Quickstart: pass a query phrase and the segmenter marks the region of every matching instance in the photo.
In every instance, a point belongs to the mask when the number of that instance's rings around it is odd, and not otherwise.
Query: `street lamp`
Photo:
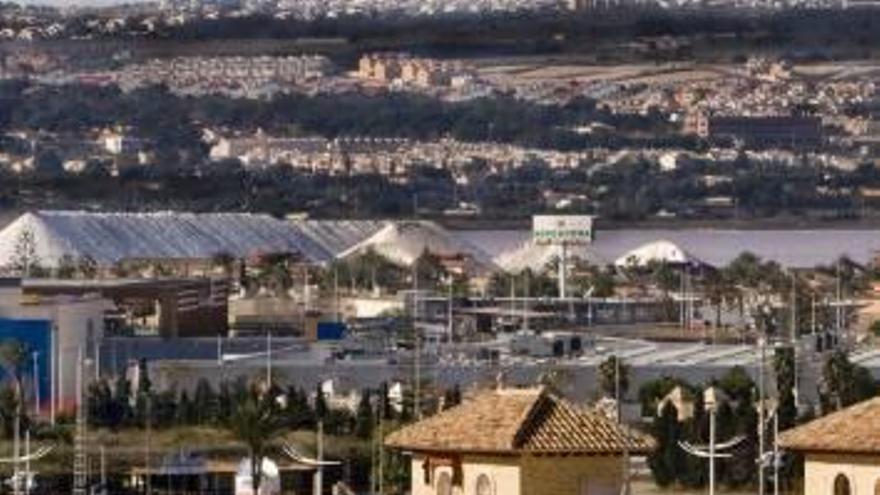
[[[716,387],[710,387],[703,392],[705,410],[709,415],[710,422],[709,443],[708,447],[696,445],[686,442],[680,441],[679,446],[687,453],[695,457],[708,459],[709,463],[709,495],[715,495],[716,476],[715,475],[715,463],[716,459],[732,458],[731,450],[744,440],[744,436],[738,436],[718,445],[716,441],[716,418],[718,408],[721,402],[720,393]]]

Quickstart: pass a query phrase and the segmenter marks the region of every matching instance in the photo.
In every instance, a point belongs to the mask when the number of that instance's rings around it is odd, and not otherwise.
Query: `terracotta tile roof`
[[[512,389],[487,392],[468,402],[392,433],[386,440],[386,446],[403,450],[422,451],[476,452],[487,453],[610,454],[623,452],[624,442],[632,454],[647,453],[653,449],[654,441],[649,437],[618,425],[599,413],[581,408],[541,388],[529,389]]]
[[[880,396],[836,412],[784,432],[780,436],[780,445],[786,449],[807,452],[830,452],[876,454],[880,453]]]

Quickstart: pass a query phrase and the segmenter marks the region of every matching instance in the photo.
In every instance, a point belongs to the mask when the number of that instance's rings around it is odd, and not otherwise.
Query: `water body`
[[[737,230],[715,229],[623,229],[596,232],[595,240],[590,248],[602,262],[612,263],[629,251],[649,243],[661,240],[673,242],[693,256],[711,265],[724,266],[746,250],[766,259],[776,261],[785,267],[806,268],[822,264],[830,264],[844,254],[859,263],[869,263],[880,250],[880,230]],[[517,249],[530,240],[529,230],[476,230],[457,232],[462,238],[494,256]]]

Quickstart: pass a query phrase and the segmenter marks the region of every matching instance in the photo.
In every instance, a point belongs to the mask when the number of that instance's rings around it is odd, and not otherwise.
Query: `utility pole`
[[[709,489],[709,495],[715,495],[715,488],[716,478],[715,474],[716,446],[716,428],[717,406],[714,402],[711,404],[706,403],[706,406],[709,411],[710,428],[709,459],[709,478],[710,482]]]
[[[78,353],[76,373],[76,423],[74,453],[74,478],[73,495],[87,495],[88,491],[88,464],[86,446],[86,438],[87,432],[85,404],[83,390],[84,373],[83,366],[84,357],[81,345],[78,349]]]
[[[558,291],[560,300],[564,300],[567,296],[567,243],[564,241],[560,243],[560,251],[558,271]]]
[[[95,380],[96,382],[100,381],[100,367],[101,363],[100,356],[100,343],[98,339],[94,337],[93,342],[93,363],[95,375]]]
[[[378,487],[378,495],[384,495],[384,423],[385,402],[388,400],[386,394],[380,403],[378,438]],[[383,391],[386,389],[383,386]]]
[[[454,279],[450,275],[449,279],[447,299],[447,336],[449,344],[452,344],[453,336],[453,287]]]
[[[39,417],[41,412],[40,403],[41,405],[40,388],[40,379],[38,357],[39,353],[35,350],[32,354],[33,372],[34,406],[35,406],[34,411],[36,416]]]
[[[419,277],[418,270],[419,260],[414,261],[413,282],[413,336],[414,340],[413,344],[414,352],[414,395],[413,402],[414,416],[417,420],[421,420],[421,363],[420,330],[418,325],[419,311]]]
[[[107,481],[106,459],[106,455],[105,446],[102,444],[100,447],[100,463],[101,493],[105,495],[109,493]]]
[[[778,407],[774,412],[773,418],[774,438],[773,455],[774,477],[773,481],[774,485],[774,495],[780,495],[780,455],[778,439],[779,433],[779,412]]]
[[[340,306],[339,293],[338,270],[338,266],[334,265],[334,322],[340,322]]]
[[[835,314],[836,324],[836,331],[839,338],[839,336],[843,326],[842,323],[842,289],[841,268],[840,261],[838,261],[836,269],[837,274],[836,279],[836,297],[837,301]]]
[[[715,468],[717,459],[724,459],[732,457],[731,450],[745,439],[741,436],[735,437],[728,441],[721,444],[717,443],[716,433],[717,413],[719,402],[718,394],[714,386],[704,390],[704,398],[705,410],[709,415],[710,436],[708,448],[700,446],[696,446],[687,442],[679,441],[679,445],[687,454],[699,458],[708,459],[709,473],[709,495],[715,495],[716,487],[716,479]]]
[[[799,334],[797,310],[797,278],[796,273],[792,270],[791,318],[791,334],[793,377],[793,393],[796,407],[799,403],[799,384],[798,361],[798,336]]]
[[[524,296],[523,309],[523,326],[525,331],[529,331],[529,326],[530,294],[530,278],[531,274],[529,270],[524,273],[525,278],[524,285]]]
[[[56,399],[58,395],[57,385],[58,381],[56,366],[56,362],[60,356],[57,347],[57,326],[54,319],[52,325],[52,329],[50,335],[49,361],[50,369],[50,422],[53,427],[56,423]],[[57,308],[56,311],[56,318],[57,316]]]
[[[151,445],[152,429],[151,425],[152,421],[151,417],[152,403],[151,397],[149,393],[145,393],[145,426],[146,438],[145,461],[145,495],[152,495],[152,479],[151,453],[152,447]]]
[[[381,400],[377,403],[376,412],[377,410],[376,416],[372,419],[374,420],[371,438],[370,451],[370,494],[372,495],[376,494],[378,477],[377,478],[378,450],[378,440],[379,436],[378,432],[379,418],[381,414],[381,406],[382,402]]]
[[[30,445],[31,445],[30,438],[30,428],[25,433],[25,474],[22,481],[24,485],[24,490],[26,495],[30,495],[31,485],[31,481],[32,477],[31,466],[30,454],[31,450]]]
[[[628,446],[629,438],[621,438],[622,454],[622,462],[623,482],[621,488],[621,495],[629,495],[631,491],[630,466],[629,450]],[[619,356],[615,356],[615,400],[617,423],[622,432],[624,422],[622,415],[622,409],[621,405],[623,397],[621,386],[621,368]]]
[[[272,333],[270,329],[267,330],[266,345],[266,362],[267,384],[270,388],[272,381]]]
[[[20,382],[16,381],[16,395],[15,416],[13,428],[13,454],[14,458],[13,467],[13,491],[14,495],[21,495],[20,482],[21,474],[20,470],[21,448],[20,444],[21,428],[21,420],[23,392]]]
[[[758,461],[759,495],[764,495],[765,491],[765,473],[763,464],[765,447],[765,427],[764,423],[765,405],[765,379],[766,337],[766,329],[762,329],[763,335],[759,337],[759,384],[758,423],[758,432],[759,444]]]
[[[814,291],[811,295],[811,336],[815,336],[817,328],[817,324],[816,301],[816,295]]]
[[[323,466],[324,454],[323,439],[324,435],[323,430],[323,418],[319,418],[317,426],[317,457],[318,465],[316,468],[314,480],[314,495],[323,495]]]

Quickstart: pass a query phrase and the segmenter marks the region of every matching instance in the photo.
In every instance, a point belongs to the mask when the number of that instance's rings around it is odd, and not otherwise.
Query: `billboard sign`
[[[580,245],[592,243],[593,238],[593,217],[584,215],[538,215],[533,217],[533,241],[540,245]]]

